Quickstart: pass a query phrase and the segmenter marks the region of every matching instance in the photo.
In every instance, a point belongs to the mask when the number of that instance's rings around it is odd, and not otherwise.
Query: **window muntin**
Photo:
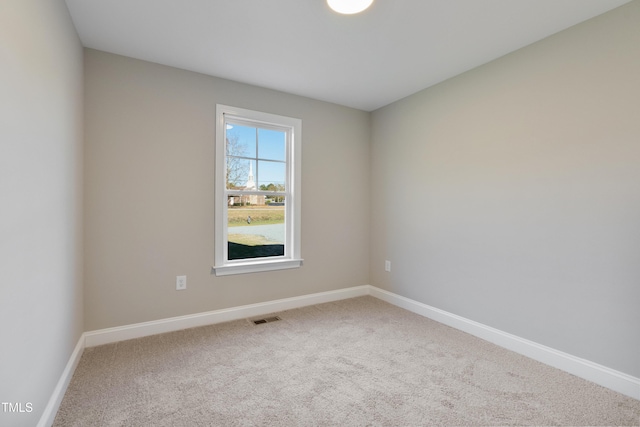
[[[301,266],[300,249],[300,147],[301,120],[264,113],[218,105],[217,113],[216,152],[216,222],[215,273],[219,275],[297,267]]]

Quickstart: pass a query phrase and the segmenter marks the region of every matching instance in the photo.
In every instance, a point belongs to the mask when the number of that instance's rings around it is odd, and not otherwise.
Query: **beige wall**
[[[369,113],[93,50],[85,50],[86,130],[85,163],[85,280],[85,309],[86,331],[361,285],[368,283],[369,205]],[[214,258],[214,182],[215,108],[218,103],[299,118],[303,121],[302,164],[302,251],[304,266],[296,270],[218,277],[211,273]],[[176,275],[187,275],[187,291],[175,291]]]
[[[636,1],[372,113],[372,180],[371,283],[375,285],[450,312],[639,377],[640,374],[640,129],[640,4]],[[392,273],[384,273],[384,259],[392,260]]]
[[[63,0],[3,0],[0,4],[0,327],[0,403],[21,403],[23,411],[30,402],[32,412],[8,413],[0,407],[0,426],[36,426],[83,330],[82,307],[82,214],[81,164],[82,158],[82,49]]]

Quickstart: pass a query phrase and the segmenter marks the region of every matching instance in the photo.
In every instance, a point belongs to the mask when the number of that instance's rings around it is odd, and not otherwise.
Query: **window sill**
[[[216,276],[220,276],[240,274],[261,272],[297,268],[301,267],[303,263],[303,259],[283,259],[279,260],[257,261],[235,263],[213,267]]]

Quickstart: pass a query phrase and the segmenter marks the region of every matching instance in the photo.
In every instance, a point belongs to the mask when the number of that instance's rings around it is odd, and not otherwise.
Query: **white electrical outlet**
[[[390,272],[391,270],[391,262],[389,260],[385,260],[385,271]]]
[[[186,274],[181,276],[177,276],[176,279],[176,290],[186,290],[187,282]]]

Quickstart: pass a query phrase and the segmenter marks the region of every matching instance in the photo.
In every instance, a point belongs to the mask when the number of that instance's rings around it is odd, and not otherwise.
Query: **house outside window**
[[[302,263],[300,252],[301,170],[301,119],[292,118],[218,104],[216,115],[216,172],[215,195],[215,269],[216,276],[284,269],[301,267]]]

